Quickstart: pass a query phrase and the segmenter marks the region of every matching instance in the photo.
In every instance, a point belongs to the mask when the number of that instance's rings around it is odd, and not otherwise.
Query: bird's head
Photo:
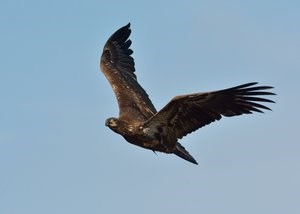
[[[118,129],[119,125],[119,120],[118,118],[110,117],[112,118],[108,118],[105,122],[106,127],[107,126],[114,131],[116,131]]]

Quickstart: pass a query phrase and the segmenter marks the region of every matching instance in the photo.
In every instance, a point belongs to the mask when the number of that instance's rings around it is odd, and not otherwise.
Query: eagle
[[[245,114],[250,114],[256,112],[263,113],[263,110],[272,110],[261,103],[275,103],[272,100],[260,97],[266,95],[275,95],[275,93],[270,92],[271,86],[259,86],[257,82],[252,82],[221,90],[176,96],[172,99],[159,111],[157,111],[146,92],[137,81],[137,77],[135,71],[135,63],[133,57],[131,56],[133,52],[130,48],[132,42],[129,38],[131,31],[129,22],[127,25],[122,27],[110,36],[104,46],[100,61],[100,68],[110,84],[114,92],[117,99],[119,110],[119,116],[108,118],[105,123],[111,130],[124,137],[125,140],[134,145],[157,152],[161,152],[169,154],[174,154],[192,163],[197,164],[196,160],[189,154],[189,152],[177,141],[188,134],[223,117],[230,117]]]

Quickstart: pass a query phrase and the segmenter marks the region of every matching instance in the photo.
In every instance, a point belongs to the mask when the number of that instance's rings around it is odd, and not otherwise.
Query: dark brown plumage
[[[134,60],[130,55],[134,52],[130,49],[131,41],[128,39],[131,33],[130,24],[127,24],[112,35],[105,44],[101,58],[100,67],[112,87],[117,99],[119,107],[119,117],[107,119],[106,124],[109,128],[121,135],[129,142],[138,146],[154,151],[158,151],[166,153],[173,153],[182,158],[195,164],[198,164],[195,160],[177,140],[180,139],[186,135],[202,127],[222,118],[222,116],[230,117],[245,114],[250,114],[254,112],[260,112],[271,109],[259,103],[267,102],[272,103],[274,101],[259,96],[268,95],[276,95],[268,90],[274,88],[269,86],[257,86],[257,83],[249,83],[226,89],[217,91],[184,95],[174,97],[169,103],[158,112],[156,110],[144,89],[138,84],[135,72]]]

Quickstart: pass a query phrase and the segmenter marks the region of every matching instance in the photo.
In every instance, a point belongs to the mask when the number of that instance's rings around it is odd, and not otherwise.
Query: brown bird
[[[117,98],[119,109],[119,118],[112,117],[107,119],[105,125],[115,132],[121,135],[130,143],[156,152],[157,151],[176,155],[197,165],[196,161],[178,141],[178,140],[190,133],[212,122],[219,120],[224,116],[228,117],[257,112],[263,113],[263,110],[271,110],[271,109],[259,103],[264,102],[275,103],[271,100],[259,96],[264,95],[276,95],[268,90],[274,87],[266,86],[258,86],[253,82],[222,90],[184,95],[174,97],[167,105],[157,112],[148,95],[138,82],[135,72],[135,65],[134,60],[130,55],[134,52],[129,48],[132,42],[128,39],[131,33],[130,23],[115,32],[108,40],[105,44],[101,58],[100,67],[102,71],[108,80]]]

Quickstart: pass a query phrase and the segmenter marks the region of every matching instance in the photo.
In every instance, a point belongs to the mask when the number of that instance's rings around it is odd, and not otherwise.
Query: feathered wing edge
[[[275,95],[275,94],[266,90],[272,89],[274,87],[266,86],[255,86],[257,82],[253,82],[222,90],[210,92],[184,95],[175,97],[164,107],[145,123],[145,127],[150,127],[154,128],[158,125],[163,126],[168,126],[173,132],[174,136],[178,139],[202,127],[222,118],[222,116],[230,117],[245,114],[250,114],[254,112],[262,113],[265,110],[272,110],[259,102],[275,103],[271,100],[259,96],[271,95]]]
[[[127,24],[119,29],[109,37],[109,38],[104,46],[101,58],[101,66],[103,71],[106,67],[112,69],[110,68],[114,68],[124,71],[122,72],[126,72],[129,74],[136,80],[135,69],[135,65],[133,57],[131,56],[133,52],[130,48],[132,42],[129,38],[130,34],[131,34],[130,23]]]
[[[222,115],[227,116],[234,116],[244,114],[250,114],[254,112],[264,113],[263,112],[263,110],[271,110],[270,108],[264,105],[258,103],[261,102],[276,103],[272,100],[256,96],[276,95],[275,93],[267,91],[265,90],[273,89],[273,87],[269,86],[253,86],[259,83],[255,82],[253,82],[249,83],[238,86],[223,90],[215,92],[216,93],[221,93],[225,95],[234,97],[235,101],[236,108],[231,112],[221,112]]]
[[[133,57],[130,55],[134,52],[130,48],[132,42],[129,38],[131,33],[130,24],[129,22],[126,26],[122,27],[110,36],[104,46],[100,62],[100,67],[102,71],[108,80],[115,94],[118,101],[119,107],[119,117],[126,119],[145,121],[143,120],[150,118],[157,111],[149,98],[149,97],[145,90],[141,87],[137,80],[135,72],[135,65]]]

